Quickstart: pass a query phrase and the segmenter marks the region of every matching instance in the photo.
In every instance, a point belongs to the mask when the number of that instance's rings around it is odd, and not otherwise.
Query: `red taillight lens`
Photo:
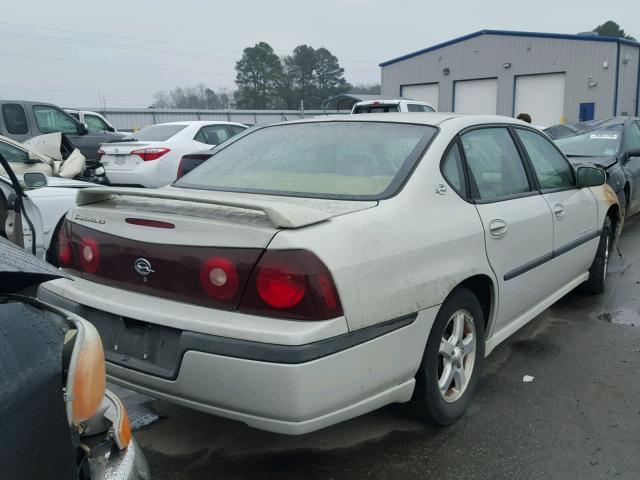
[[[286,266],[275,266],[261,267],[256,277],[256,285],[257,291],[261,299],[269,305],[276,308],[290,308],[298,304],[303,297],[306,287],[306,279],[304,275],[291,273]]]
[[[101,149],[100,148],[97,152],[97,158],[99,162],[101,159],[105,154],[105,152]]]
[[[132,151],[130,155],[137,155],[145,161],[150,161],[155,160],[161,157],[171,150],[168,148],[148,148],[146,149],[140,149]]]
[[[78,244],[78,254],[81,266],[87,273],[96,273],[100,263],[100,254],[97,242],[94,237],[83,237]]]
[[[239,283],[239,277],[235,266],[229,259],[222,257],[213,257],[205,262],[200,269],[200,283],[205,292],[214,299],[221,300],[228,300],[234,297],[238,293]]]
[[[176,179],[180,179],[183,175],[184,177],[184,165],[185,159],[183,158],[185,157],[181,158],[178,168],[177,176]]]
[[[305,320],[320,320],[332,318],[343,314],[337,291],[331,275],[327,268],[313,253],[303,250],[267,250],[258,262],[250,279],[240,304],[240,311],[260,315]]]
[[[72,260],[72,252],[71,237],[69,227],[69,223],[65,220],[62,225],[59,231],[58,238],[58,266],[63,267],[69,266]]]

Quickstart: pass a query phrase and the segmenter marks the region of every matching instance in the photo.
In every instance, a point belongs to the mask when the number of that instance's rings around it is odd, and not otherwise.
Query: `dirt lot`
[[[462,420],[445,430],[419,424],[400,406],[392,406],[333,427],[300,437],[290,437],[257,431],[236,422],[225,420],[118,389],[127,404],[141,444],[156,479],[339,479],[386,478],[496,479],[603,478],[636,479],[640,477],[640,271],[640,219],[627,224],[620,245],[621,258],[616,254],[611,261],[607,293],[593,298],[576,292],[567,296],[494,351],[488,362],[475,402]],[[524,374],[535,377],[532,383],[523,383]]]

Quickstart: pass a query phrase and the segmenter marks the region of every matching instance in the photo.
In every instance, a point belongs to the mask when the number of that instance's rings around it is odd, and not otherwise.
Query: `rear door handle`
[[[555,204],[553,208],[554,215],[555,215],[558,220],[560,220],[564,218],[566,214],[565,208],[560,204]]]
[[[505,235],[507,231],[507,225],[505,221],[500,219],[495,219],[490,221],[489,226],[489,230],[492,236],[497,237],[501,237]]]

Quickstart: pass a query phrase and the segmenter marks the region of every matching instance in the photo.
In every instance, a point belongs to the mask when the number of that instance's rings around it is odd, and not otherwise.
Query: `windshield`
[[[621,135],[621,126],[615,126],[610,128],[596,130],[585,132],[555,140],[559,148],[568,156],[578,156],[595,157],[612,156],[617,154],[620,143]]]
[[[222,149],[199,167],[173,184],[178,187],[327,198],[374,199],[389,195],[398,189],[437,130],[431,126],[393,123],[363,122],[341,122],[328,122],[286,124],[263,128],[246,135]]]
[[[171,124],[169,125],[163,124],[146,127],[124,138],[123,141],[135,140],[146,141],[163,141],[167,140],[185,128],[186,128],[186,125],[177,125]]]

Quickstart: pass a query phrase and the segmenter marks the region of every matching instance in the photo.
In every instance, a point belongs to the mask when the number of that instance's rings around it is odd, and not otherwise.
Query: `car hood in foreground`
[[[0,238],[0,293],[15,293],[31,286],[39,285],[41,283],[66,276],[64,273],[34,256],[26,251],[16,246],[4,238]]]

